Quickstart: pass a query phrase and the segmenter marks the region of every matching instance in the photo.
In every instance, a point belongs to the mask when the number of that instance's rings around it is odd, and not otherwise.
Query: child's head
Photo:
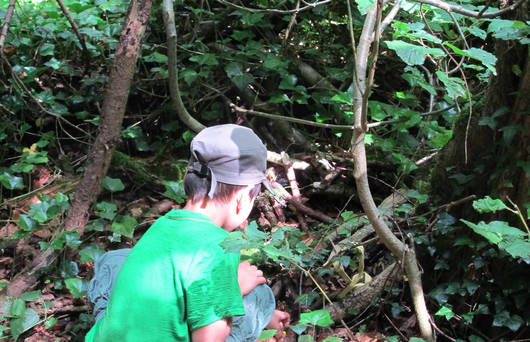
[[[244,197],[242,202],[250,204],[250,208],[244,207],[244,212],[248,211],[243,220],[248,216],[254,200],[261,189],[262,183],[270,190],[270,185],[265,176],[267,150],[257,135],[249,128],[232,124],[227,124],[205,128],[193,139],[190,145],[191,156],[187,173],[184,179],[184,187],[189,200],[193,203],[201,202],[205,203],[212,202],[219,206],[229,206],[234,196],[247,196],[249,201]]]

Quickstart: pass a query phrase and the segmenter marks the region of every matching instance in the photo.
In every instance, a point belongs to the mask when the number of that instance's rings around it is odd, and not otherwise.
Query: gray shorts
[[[234,316],[232,326],[231,332],[226,342],[255,342],[272,317],[275,307],[275,299],[271,289],[266,285],[260,285],[247,295],[243,297],[243,302],[245,310],[245,316]],[[89,284],[88,291],[88,296],[90,300],[94,305],[93,314],[96,322],[104,316],[113,285],[116,277],[123,263],[130,252],[130,249],[120,249],[118,250],[110,251],[100,256],[95,263],[95,274]]]

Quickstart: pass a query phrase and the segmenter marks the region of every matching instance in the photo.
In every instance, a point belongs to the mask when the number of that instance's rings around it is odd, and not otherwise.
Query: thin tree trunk
[[[398,261],[402,262],[409,281],[409,286],[421,334],[424,340],[432,342],[434,338],[424,297],[421,276],[413,246],[409,247],[394,235],[381,216],[374,201],[369,187],[365,146],[364,139],[367,128],[366,111],[363,111],[363,106],[367,106],[368,97],[364,95],[367,90],[367,85],[370,80],[366,78],[369,52],[377,20],[378,2],[374,2],[366,17],[356,53],[353,93],[354,129],[351,144],[354,163],[354,176],[359,198],[363,208],[378,237],[391,252]]]
[[[109,79],[105,95],[98,134],[88,156],[84,173],[78,185],[70,208],[65,219],[62,229],[68,231],[77,230],[81,235],[88,220],[90,206],[100,193],[102,180],[105,176],[109,166],[113,152],[120,139],[120,130],[124,115],[131,82],[133,76],[142,39],[144,35],[152,5],[152,0],[132,0],[121,33]],[[38,271],[52,263],[58,255],[57,251],[50,248],[44,251],[38,256],[18,275],[10,283],[1,293],[0,302],[4,302],[4,295],[17,296],[36,286]]]
[[[177,51],[176,43],[177,39],[177,32],[175,26],[175,20],[173,8],[173,1],[169,0],[163,0],[163,17],[166,29],[168,56],[168,65],[169,81],[170,95],[178,116],[185,125],[196,133],[197,133],[206,127],[190,115],[183,103],[180,93],[178,83]]]

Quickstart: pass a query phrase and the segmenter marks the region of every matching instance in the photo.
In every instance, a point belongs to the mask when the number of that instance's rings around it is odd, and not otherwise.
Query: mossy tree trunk
[[[463,112],[454,129],[453,138],[440,153],[432,178],[433,193],[438,202],[443,203],[472,194],[479,196],[493,195],[505,200],[508,196],[522,208],[523,204],[529,200],[529,179],[528,166],[530,150],[528,143],[530,132],[530,48],[515,41],[496,40],[495,45],[495,52],[498,59],[496,67],[498,75],[491,78],[483,96],[483,101],[480,107],[475,109],[468,126],[468,113]],[[529,4],[525,3],[517,11],[513,19],[525,21],[529,19]],[[458,174],[470,176],[470,181],[458,184],[448,177]],[[468,215],[471,213],[467,212],[460,215]],[[453,183],[452,188],[446,185]],[[467,160],[465,151],[467,144]]]

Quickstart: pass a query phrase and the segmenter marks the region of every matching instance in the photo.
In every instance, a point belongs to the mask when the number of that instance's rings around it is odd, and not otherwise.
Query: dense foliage
[[[133,244],[156,212],[131,213],[130,204],[142,196],[163,196],[181,204],[185,198],[180,182],[188,143],[195,134],[180,122],[170,101],[165,28],[159,3],[155,3],[134,78],[117,155],[103,185],[105,192],[93,207],[85,233],[65,231],[54,234],[68,208],[76,177],[83,172],[85,156],[97,133],[103,95],[128,3],[121,0],[63,0],[85,41],[84,47],[55,1],[17,1],[0,62],[0,211],[3,225],[0,243],[1,256],[16,263],[0,274],[2,288],[29,257],[17,252],[23,244],[65,251],[55,267],[47,269],[37,290],[5,301],[0,311],[0,338],[15,338],[36,326],[51,329],[58,319],[42,310],[54,303],[43,298],[42,291],[49,283],[57,293],[69,294],[86,301],[88,265],[106,250]],[[374,63],[375,76],[368,103],[369,132],[365,139],[375,199],[380,201],[399,188],[405,188],[408,200],[389,214],[388,222],[404,240],[413,235],[422,267],[428,307],[443,338],[470,342],[529,338],[530,302],[527,273],[530,256],[528,221],[530,210],[526,189],[526,201],[514,203],[496,188],[500,181],[511,189],[503,169],[487,170],[477,162],[466,173],[447,167],[450,183],[445,185],[454,201],[475,193],[478,197],[473,206],[480,215],[469,210],[456,213],[439,203],[432,187],[433,154],[443,149],[461,125],[486,127],[498,133],[496,144],[509,148],[525,129],[525,125],[505,123],[511,108],[500,107],[477,120],[470,120],[484,110],[484,91],[492,77],[497,76],[495,41],[505,40],[516,46],[529,46],[530,22],[516,19],[507,12],[503,18],[486,16],[499,10],[502,3],[467,0],[453,5],[485,16],[477,19],[458,11],[446,11],[434,5],[398,0],[399,12],[382,33],[377,61],[371,55],[368,67]],[[352,125],[353,39],[357,44],[371,1],[341,2],[320,2],[261,0],[232,3],[224,0],[194,2],[176,1],[180,95],[189,113],[206,125],[228,122],[245,122],[262,136],[271,150],[299,155],[341,155],[333,161],[351,168],[344,151],[350,148],[351,130],[347,128],[328,129],[267,119],[237,110],[241,108],[324,124]],[[313,279],[314,290],[298,294],[297,303],[303,311],[294,329],[301,341],[310,341],[315,331],[323,331],[333,324],[328,312],[310,306],[329,290],[320,287],[322,281],[331,282],[339,264],[353,274],[352,288],[370,282],[364,267],[364,250],[353,243],[329,260],[331,247],[315,250],[319,235],[335,229],[344,239],[366,223],[357,198],[345,197],[308,202],[337,217],[333,223],[311,225],[311,233],[288,226],[265,232],[252,223],[245,236],[235,234],[226,243],[226,248],[246,248],[245,255],[280,277],[299,272]],[[350,312],[347,322],[354,332],[379,329],[391,340],[419,335],[407,326],[411,304],[402,282],[397,282],[365,312]],[[79,340],[92,322],[87,309],[67,331]],[[506,163],[505,168],[519,168],[528,173],[529,161],[523,158]],[[524,63],[509,66],[519,79],[526,71]],[[474,184],[476,174],[490,174],[488,184]],[[301,176],[300,184],[309,189],[314,185],[310,175]],[[0,0],[0,19],[5,17],[9,0]],[[394,3],[384,4],[383,19],[389,14]],[[44,191],[54,182],[61,185],[49,194]],[[394,330],[387,322],[397,321],[403,332]],[[459,205],[471,207],[471,201]],[[341,340],[331,336],[326,341]]]

